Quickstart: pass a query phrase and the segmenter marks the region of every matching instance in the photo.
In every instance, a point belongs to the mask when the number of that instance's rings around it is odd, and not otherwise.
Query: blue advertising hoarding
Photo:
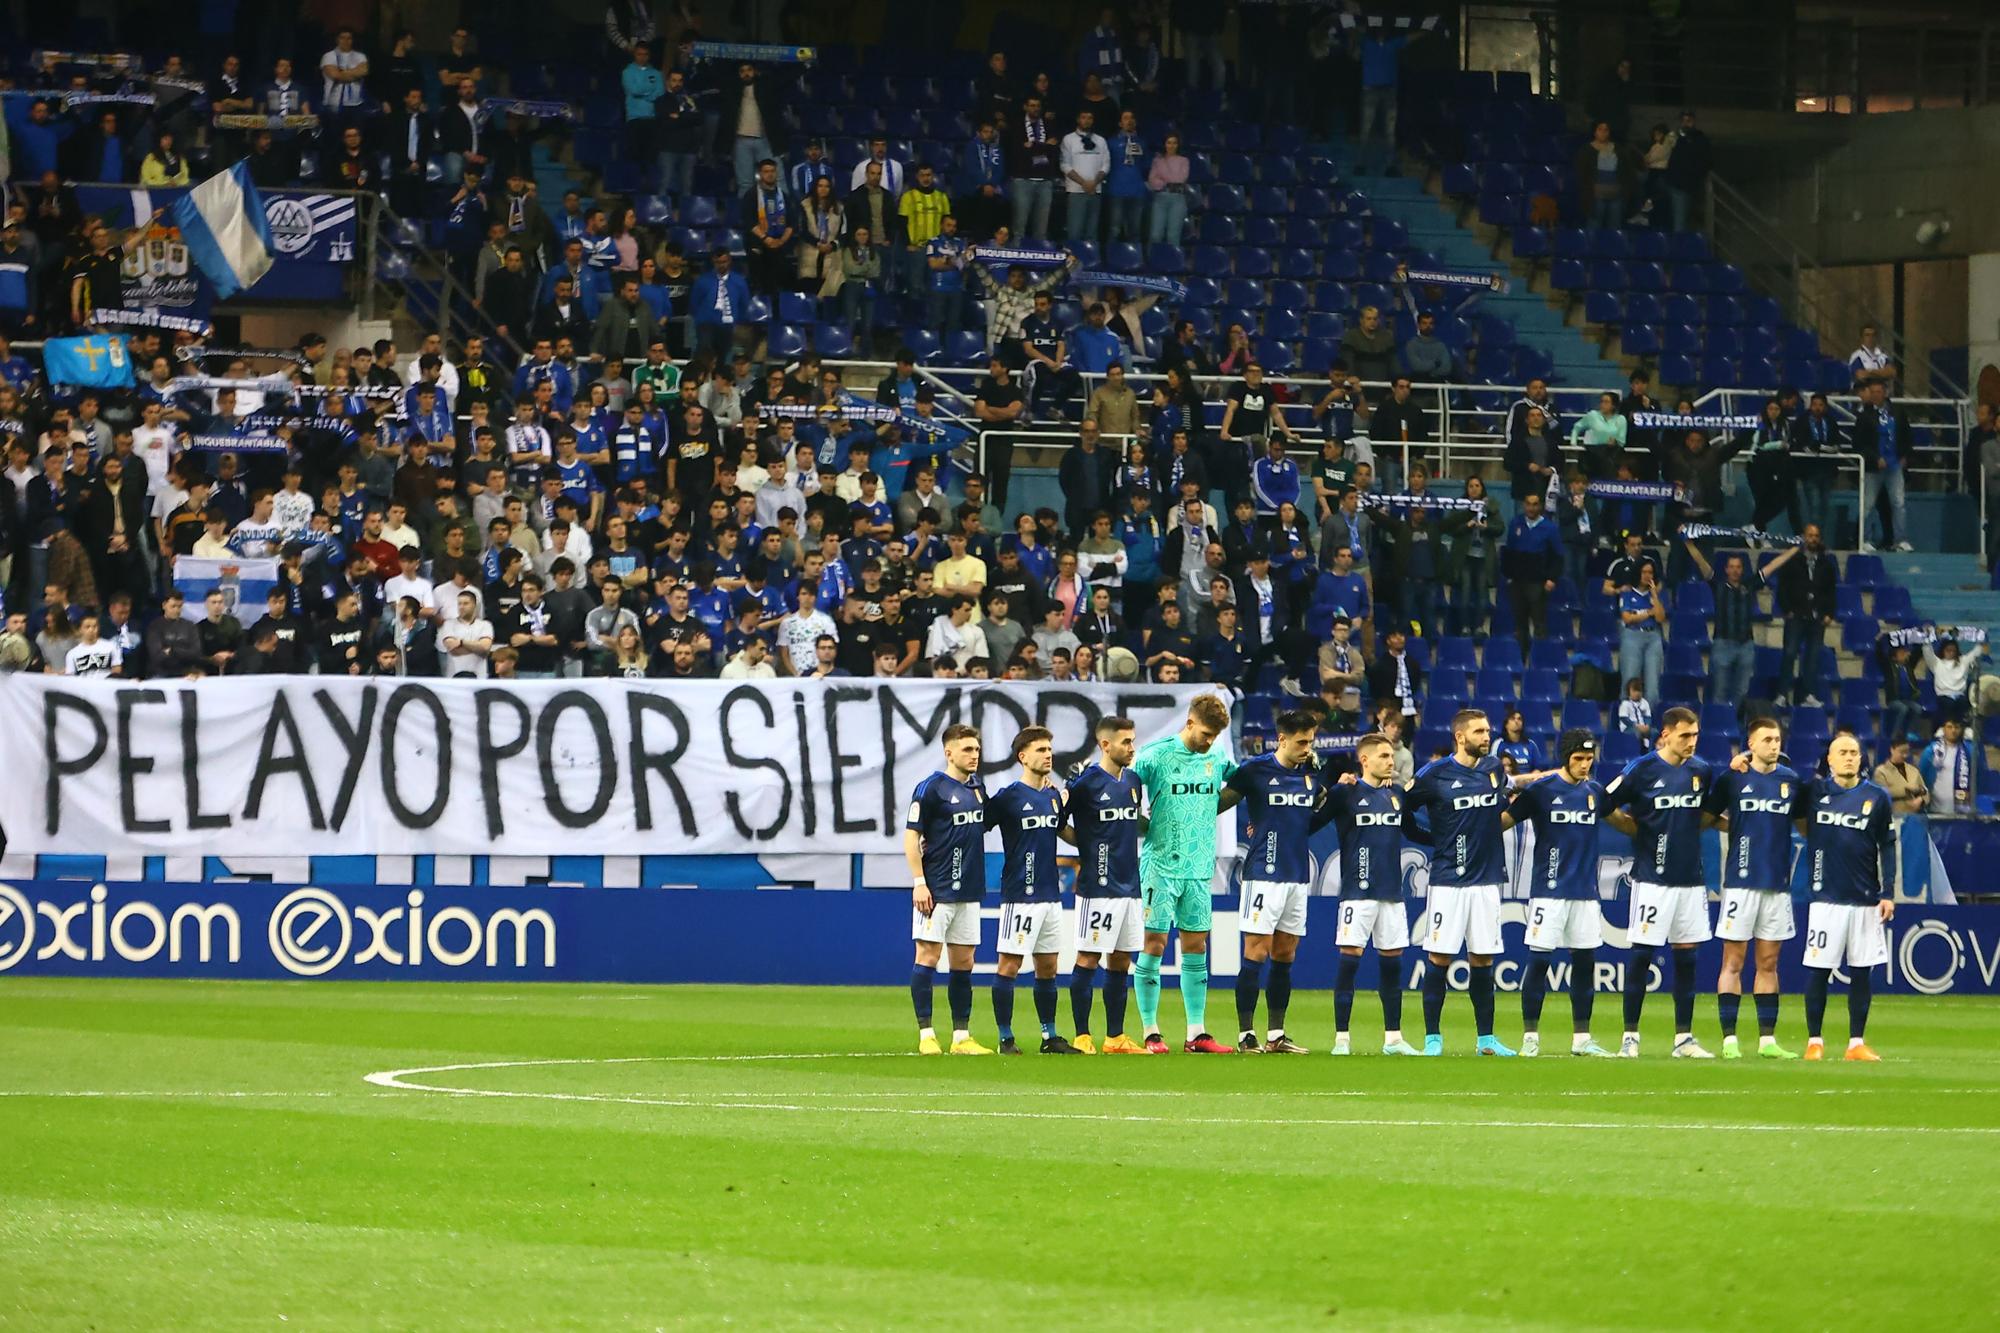
[[[260,881],[168,883],[20,878],[0,883],[0,975],[279,979],[545,981],[608,983],[894,984],[907,979],[910,906],[906,891],[616,889],[530,885],[283,884]],[[2000,994],[2000,908],[1905,905],[1893,922],[1882,991],[1903,994]],[[1299,987],[1324,990],[1333,984],[1335,898],[1311,900],[1307,936],[1293,976]],[[1218,899],[1211,956],[1215,976],[1234,976],[1241,957],[1234,898]],[[1593,980],[1599,990],[1616,991],[1623,985],[1623,908],[1607,905],[1607,944]],[[1526,954],[1521,935],[1522,903],[1502,908],[1506,948],[1495,973],[1501,989],[1515,989]],[[1785,950],[1782,984],[1795,994],[1804,984],[1798,948]],[[1720,947],[1703,948],[1703,988],[1712,988]],[[1421,976],[1420,955],[1406,956],[1406,981],[1414,987]],[[1572,985],[1565,958],[1551,979],[1558,991]],[[979,954],[982,970],[991,971],[991,931]],[[1374,958],[1370,954],[1360,985],[1373,987]]]

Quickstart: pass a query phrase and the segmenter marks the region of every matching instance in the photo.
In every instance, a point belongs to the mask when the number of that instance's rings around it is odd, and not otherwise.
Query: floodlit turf
[[[1298,996],[1295,1030],[1311,1057],[917,1059],[899,990],[0,981],[0,1115],[9,1166],[0,1176],[0,1328],[366,1328],[847,1327],[1299,1327],[1990,1328],[2000,1298],[2000,1005],[1964,1000],[1877,1001],[1879,1066],[1671,1062],[1656,1024],[1641,1062],[1471,1059],[1464,996],[1453,996],[1447,1060],[1329,1059],[1329,998]],[[369,1073],[488,1062],[533,1063],[401,1075],[401,1083],[515,1095],[459,1096],[369,1084]],[[1368,1045],[1376,1016],[1370,994],[1357,999],[1358,1037]],[[1615,1037],[1616,997],[1601,997],[1599,1036]],[[1549,1033],[1560,1046],[1567,1005],[1554,998]],[[1801,1045],[1795,998],[1784,1035]],[[991,1038],[982,983],[977,1030]],[[1830,1044],[1845,1036],[1837,995]],[[1519,1031],[1503,995],[1503,1037]]]

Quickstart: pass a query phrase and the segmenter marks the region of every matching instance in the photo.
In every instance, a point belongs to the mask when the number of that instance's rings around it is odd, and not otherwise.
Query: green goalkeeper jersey
[[[1207,754],[1191,751],[1176,734],[1150,743],[1140,750],[1132,767],[1143,785],[1149,800],[1149,821],[1142,846],[1140,864],[1142,878],[1149,883],[1161,878],[1210,880],[1215,869],[1219,793],[1238,765],[1213,747]]]

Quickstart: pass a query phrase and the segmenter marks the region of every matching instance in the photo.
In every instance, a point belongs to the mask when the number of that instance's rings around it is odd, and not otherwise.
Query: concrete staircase
[[[1887,577],[1909,589],[1914,607],[1920,617],[1943,625],[1974,625],[1991,629],[2000,628],[2000,593],[1993,590],[1976,554],[1919,552],[1911,554],[1884,553],[1881,557]]]
[[[1456,210],[1426,188],[1424,176],[1420,175],[1344,177],[1350,185],[1367,195],[1376,214],[1404,224],[1413,245],[1436,254],[1444,267],[1488,271],[1506,266],[1495,260],[1491,245],[1457,220]],[[1519,342],[1548,354],[1553,359],[1556,382],[1568,386],[1604,386],[1623,390],[1624,370],[1618,363],[1601,355],[1597,344],[1538,292],[1528,290],[1516,274],[1510,292],[1485,296],[1475,309],[1512,322]],[[1333,154],[1347,172],[1352,160],[1344,144],[1335,146]]]

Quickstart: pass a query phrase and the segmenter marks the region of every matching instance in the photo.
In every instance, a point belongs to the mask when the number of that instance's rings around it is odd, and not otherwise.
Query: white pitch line
[[[380,1071],[364,1075],[364,1082],[388,1089],[452,1096],[691,1109],[763,1110],[790,1113],[847,1113],[933,1117],[1121,1123],[1202,1124],[1243,1125],[1244,1117],[1174,1116],[1080,1112],[1051,1112],[796,1103],[784,1101],[710,1101],[682,1098],[453,1087],[410,1081],[415,1076],[478,1070],[650,1062],[644,1057],[600,1060],[582,1058],[480,1062]],[[1980,1126],[1959,1128],[1918,1126],[1892,1128],[1878,1125],[1797,1125],[1717,1122],[1603,1122],[1547,1120],[1461,1120],[1416,1118],[1350,1117],[1342,1118],[1282,1118],[1257,1122],[1277,1126],[1336,1127],[1618,1130],[1645,1129],[1704,1132],[1924,1134],[2000,1134],[2000,1127]],[[787,1057],[658,1057],[656,1061],[743,1058],[766,1059]],[[842,1053],[798,1058],[856,1058],[867,1053]]]

